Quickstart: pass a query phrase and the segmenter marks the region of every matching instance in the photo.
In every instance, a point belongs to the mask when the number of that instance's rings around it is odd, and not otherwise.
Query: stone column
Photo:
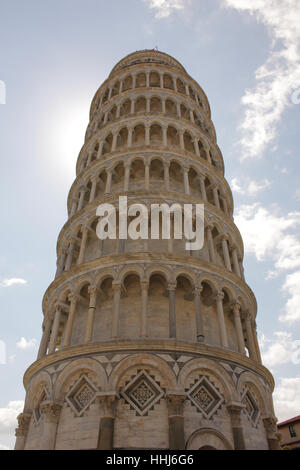
[[[105,195],[106,195],[110,194],[111,190],[112,178],[112,170],[113,169],[109,168],[105,171],[107,171],[107,178],[106,182]]]
[[[173,77],[173,83],[174,91],[177,92],[177,78],[175,77]]]
[[[205,184],[205,177],[203,175],[199,175],[200,185],[200,189],[202,198],[204,202],[207,202],[207,196]]]
[[[192,110],[190,110],[190,120],[194,125],[195,121],[194,118],[194,114]]]
[[[141,325],[140,336],[143,337],[147,337],[147,331],[148,313],[147,309],[148,301],[148,296],[149,282],[147,281],[142,281],[141,284],[141,288],[142,308]]]
[[[109,89],[108,100],[110,100],[112,96],[112,92],[113,90],[111,86]]]
[[[70,218],[74,216],[76,212],[77,208],[78,199],[76,198],[74,198],[72,202],[71,212],[70,214]]]
[[[169,450],[185,450],[184,425],[184,420],[183,405],[187,395],[183,392],[171,391],[167,391],[166,396],[168,409],[169,431]]]
[[[42,434],[40,438],[40,450],[54,450],[55,447],[57,428],[58,423],[61,409],[61,405],[50,401],[46,401],[41,403],[41,412],[43,416],[43,429]]]
[[[256,353],[257,359],[259,363],[262,363],[261,352],[260,354],[260,349],[257,336],[257,328],[255,320],[254,319],[253,332],[253,336]]]
[[[235,327],[238,340],[238,344],[239,352],[244,355],[245,355],[245,346],[243,330],[241,320],[240,313],[241,305],[237,302],[235,303],[234,303],[232,308],[233,310]]]
[[[149,191],[150,189],[150,166],[148,162],[145,162],[145,187],[146,191]]]
[[[183,150],[184,152],[185,148],[184,139],[184,135],[183,131],[179,131],[180,145],[181,150]]]
[[[57,306],[53,323],[52,328],[49,345],[49,354],[51,354],[55,352],[56,345],[57,341],[58,332],[60,324],[61,316],[61,307]]]
[[[75,246],[75,240],[73,237],[70,241],[70,242],[68,250],[67,258],[65,266],[65,271],[68,271],[71,267],[73,259],[73,254]]]
[[[150,113],[151,111],[151,101],[149,97],[147,97],[146,100],[146,113]]]
[[[113,134],[113,138],[111,151],[114,152],[116,151],[117,144],[118,132],[117,132]]]
[[[165,114],[166,114],[166,98],[162,98],[162,113]]]
[[[42,337],[38,353],[37,359],[39,359],[44,356],[46,355],[47,350],[49,342],[51,329],[52,322],[48,315],[44,320],[44,328]]]
[[[189,89],[189,87],[186,83],[185,87],[186,95],[189,96],[190,96]]]
[[[22,413],[17,416],[18,423],[18,428],[16,428],[15,432],[16,440],[14,450],[24,450],[29,427],[31,418],[31,413]]]
[[[134,114],[135,112],[135,104],[136,100],[133,98],[131,101],[131,114]]]
[[[89,230],[88,227],[84,226],[81,229],[82,233],[82,237],[81,241],[80,250],[77,262],[77,265],[79,265],[83,263],[85,252],[88,235]]]
[[[151,126],[147,125],[145,127],[145,142],[146,146],[149,146],[150,144],[150,127]]]
[[[212,226],[207,226],[206,229],[207,233],[208,245],[209,250],[210,262],[216,264],[216,257],[214,244],[212,234]]]
[[[104,142],[103,140],[99,142],[99,147],[97,155],[97,160],[101,159],[102,154],[104,145],[105,144],[105,140]]]
[[[239,265],[237,252],[237,248],[235,246],[232,251],[232,255],[234,267],[234,271],[237,276],[241,278],[240,266]]]
[[[78,205],[77,212],[79,212],[83,207],[84,198],[86,190],[86,188],[82,186],[80,190],[79,202]]]
[[[274,417],[270,416],[267,416],[263,417],[263,423],[265,428],[269,449],[270,450],[280,450],[279,434],[277,431],[276,420]]]
[[[252,318],[250,313],[246,311],[245,316],[245,321],[247,337],[247,342],[249,350],[250,358],[256,361],[258,360],[256,354],[254,340],[253,336],[252,323]]]
[[[160,88],[164,88],[164,87],[163,72],[162,74],[161,72],[160,77]]]
[[[245,444],[242,425],[241,422],[241,412],[242,410],[245,406],[240,403],[231,403],[227,405],[227,409],[229,413],[231,421],[232,433],[233,434],[234,448],[236,450],[245,450]]]
[[[150,72],[146,72],[146,88],[149,88],[150,86]]]
[[[164,182],[166,190],[166,191],[170,191],[170,186],[169,169],[170,165],[169,162],[164,162]]]
[[[95,312],[96,305],[97,293],[98,292],[96,287],[92,287],[90,286],[88,290],[89,296],[90,294],[89,308],[88,312],[86,329],[85,334],[85,340],[84,338],[85,343],[89,343],[91,341],[92,337],[94,320]]]
[[[177,114],[178,118],[181,118],[181,107],[180,103],[177,103]]]
[[[130,126],[130,128],[128,128],[128,132],[127,147],[130,148],[132,147],[132,142],[133,130]]]
[[[202,285],[201,287],[195,287],[194,292],[195,309],[196,313],[196,318],[197,338],[197,342],[202,343],[204,342],[204,338],[205,338],[204,334],[204,330],[203,313],[201,307],[201,293],[203,289]]]
[[[120,312],[120,308],[121,288],[121,284],[118,282],[114,281],[112,285],[113,290],[114,294],[114,308],[112,322],[112,338],[118,338],[119,336],[119,330]]]
[[[224,294],[222,291],[217,293],[216,298],[217,309],[218,315],[218,319],[220,332],[221,344],[223,347],[228,348],[228,341],[226,328],[224,315],[223,304]]]
[[[124,192],[127,193],[129,188],[130,172],[130,164],[128,163],[126,163],[125,166],[124,184]]]
[[[79,297],[73,294],[70,294],[69,297],[70,303],[70,307],[67,322],[65,335],[64,342],[64,347],[68,347],[70,345],[72,332],[74,322],[75,314],[76,304],[79,298]]]
[[[188,167],[184,167],[183,169],[184,173],[184,185],[185,193],[186,195],[190,195],[189,177],[189,169]]]
[[[117,107],[116,115],[116,119],[119,119],[120,117],[121,108],[121,104],[118,104]]]
[[[230,271],[230,272],[232,271],[230,258],[228,246],[228,240],[227,236],[222,236],[221,240],[222,246],[223,255],[226,269]]]
[[[210,164],[212,163],[210,154],[209,147],[205,146],[207,147],[204,147],[205,155],[206,155],[206,159]]]
[[[170,338],[172,338],[176,339],[176,313],[175,296],[176,284],[170,284],[168,285],[169,299],[169,334]]]
[[[193,141],[195,152],[198,157],[200,157],[200,153],[198,141],[196,138],[194,141],[193,139]]]
[[[63,249],[59,258],[59,260],[55,277],[56,277],[60,276],[63,272],[67,254],[66,250]]]
[[[220,204],[218,190],[217,186],[215,186],[211,189],[213,190],[214,203],[217,208],[220,209]]]
[[[167,147],[167,126],[165,126],[162,128],[163,136],[163,146],[166,147]]]
[[[137,76],[138,75],[134,74],[132,76],[132,89],[135,89],[136,88],[136,84]]]
[[[92,181],[92,185],[90,194],[89,203],[93,202],[95,198],[96,190],[97,188],[98,176],[93,176],[91,180]]]
[[[115,413],[116,403],[116,392],[97,392],[97,400],[100,406],[100,416],[101,414],[100,423],[98,441],[97,450],[113,450],[114,428]]]

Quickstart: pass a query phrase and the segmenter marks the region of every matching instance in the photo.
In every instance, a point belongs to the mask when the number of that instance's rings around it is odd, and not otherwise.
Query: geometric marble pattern
[[[187,392],[188,397],[193,405],[201,412],[206,419],[210,419],[215,413],[224,401],[224,398],[211,381],[207,377],[203,376],[198,380],[195,383]]]
[[[243,395],[242,402],[245,406],[244,412],[248,418],[253,424],[255,427],[257,424],[260,416],[260,412],[255,399],[254,397],[249,390],[246,389]]]
[[[120,393],[120,394],[129,405],[135,410],[137,415],[141,416],[145,416],[158,402],[162,397],[164,393],[159,383],[158,383],[144,370],[142,370],[127,383],[125,387]]]
[[[96,390],[94,386],[86,376],[84,375],[75,383],[66,396],[66,400],[73,410],[77,416],[81,416],[87,409],[89,407],[95,396]]]

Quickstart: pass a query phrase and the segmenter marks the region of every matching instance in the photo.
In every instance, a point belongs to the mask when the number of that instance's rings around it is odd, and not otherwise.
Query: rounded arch
[[[162,359],[152,355],[148,354],[136,354],[121,360],[112,372],[109,379],[109,385],[110,389],[114,391],[118,389],[118,385],[123,375],[132,367],[150,367],[155,370],[159,371],[160,375],[161,373],[167,383],[168,390],[172,390],[176,389],[176,377],[173,371],[166,362]]]
[[[152,265],[148,267],[145,272],[145,276],[149,282],[152,275],[159,275],[163,277],[167,283],[171,282],[172,280],[172,278],[171,271],[167,268],[163,266]]]
[[[273,414],[273,408],[269,397],[271,397],[270,393],[267,393],[258,377],[251,372],[245,370],[241,375],[238,381],[237,386],[237,391],[241,400],[243,393],[246,387],[251,391],[252,390],[259,401],[261,415],[266,415]]]
[[[233,445],[229,441],[223,434],[216,430],[212,428],[200,428],[193,432],[189,437],[186,444],[186,450],[233,450]]]
[[[47,399],[51,399],[53,395],[53,387],[50,375],[46,370],[43,370],[34,377],[31,381],[28,386],[25,403],[24,409],[32,410],[35,408],[43,390],[45,390],[47,395]]]
[[[211,376],[216,378],[221,384],[223,389],[222,391],[224,395],[226,404],[234,401],[238,401],[238,396],[235,387],[234,383],[230,376],[225,369],[216,362],[210,359],[204,358],[198,358],[191,361],[184,365],[179,374],[178,381],[180,387],[185,388],[188,381],[188,376],[197,371],[208,374]]]
[[[121,270],[118,275],[118,280],[122,283],[123,283],[126,277],[130,275],[135,275],[139,277],[140,281],[144,278],[143,268],[139,266],[127,266],[122,269]]]
[[[85,373],[93,379],[93,383],[97,386],[98,390],[107,391],[107,383],[106,374],[104,369],[100,363],[94,359],[88,358],[81,358],[73,361],[65,367],[58,377],[56,381],[55,385],[53,389],[53,397],[55,401],[62,401],[64,398],[66,392],[72,384],[81,374]]]

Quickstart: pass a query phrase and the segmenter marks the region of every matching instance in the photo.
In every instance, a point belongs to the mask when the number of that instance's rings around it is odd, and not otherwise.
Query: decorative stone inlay
[[[33,412],[34,420],[35,424],[37,425],[39,422],[41,418],[42,414],[41,404],[46,401],[48,400],[48,395],[46,390],[44,389],[43,389],[40,394],[40,396],[38,400],[38,402]]]
[[[149,411],[156,405],[163,395],[163,391],[159,383],[156,382],[147,372],[143,370],[138,373],[126,386],[124,390],[119,393],[129,405],[136,411],[137,415],[146,416]]]
[[[260,412],[255,399],[252,393],[247,389],[245,390],[243,397],[242,402],[245,406],[245,410],[244,410],[247,416],[253,424],[255,427],[257,424],[260,416]]]
[[[224,401],[224,398],[211,381],[207,377],[203,376],[194,384],[190,390],[186,390],[189,398],[194,406],[196,406],[197,410],[201,412],[205,418],[210,419],[221,405]]]
[[[96,396],[96,390],[94,386],[88,378],[84,374],[75,384],[71,389],[66,397],[66,400],[76,414],[76,415],[81,416],[88,408]]]

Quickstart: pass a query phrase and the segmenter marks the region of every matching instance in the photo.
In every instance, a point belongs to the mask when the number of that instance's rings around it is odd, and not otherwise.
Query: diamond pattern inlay
[[[216,388],[211,381],[209,381],[207,377],[203,377],[198,381],[197,381],[193,387],[188,391],[188,396],[195,407],[208,419],[214,414],[224,401],[223,397]]]
[[[93,385],[88,381],[87,377],[82,377],[72,388],[68,394],[66,398],[67,402],[73,409],[77,415],[81,415],[90,405],[95,396],[95,390]]]
[[[119,393],[129,405],[135,410],[138,415],[146,415],[151,408],[160,400],[163,394],[163,391],[158,383],[154,379],[154,378],[148,375],[146,371],[140,371],[137,376],[132,379],[131,382],[127,383],[125,389]]]
[[[246,391],[242,400],[242,402],[246,407],[245,406],[245,411],[248,416],[254,425],[256,425],[258,421],[260,413],[258,407],[254,398],[249,391]]]

